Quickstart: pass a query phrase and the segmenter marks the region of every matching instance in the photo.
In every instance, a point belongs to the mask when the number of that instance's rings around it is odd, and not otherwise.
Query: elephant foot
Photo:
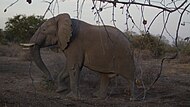
[[[93,96],[100,99],[104,99],[106,97],[106,93],[103,93],[99,91],[98,91],[94,93],[93,92]]]
[[[130,101],[138,101],[140,99],[138,98],[140,93],[138,89],[136,87],[134,91],[129,93],[130,97]]]
[[[141,99],[137,97],[137,95],[133,96],[130,96],[129,100],[132,101],[138,101],[143,100],[145,99]]]
[[[76,94],[74,94],[71,90],[66,96],[67,98],[71,98],[76,100],[81,98]]]
[[[68,88],[64,87],[57,87],[59,88],[55,91],[58,93],[61,93],[66,91],[69,90]]]
[[[130,97],[130,101],[136,101],[137,99],[133,97]]]

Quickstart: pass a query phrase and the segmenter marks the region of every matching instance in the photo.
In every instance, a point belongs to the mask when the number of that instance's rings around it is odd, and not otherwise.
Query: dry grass
[[[29,51],[27,50],[23,50],[22,47],[17,44],[14,44],[12,43],[8,45],[0,45],[0,56],[15,57],[19,57],[20,59],[25,61],[26,60],[30,60],[30,58]]]
[[[172,62],[164,64],[164,68],[161,77],[157,82],[152,89],[147,92],[146,100],[142,101],[143,100],[133,102],[129,100],[128,86],[127,81],[123,78],[116,77],[115,79],[111,79],[111,83],[109,87],[107,92],[108,94],[106,99],[95,99],[92,94],[98,89],[99,81],[99,75],[93,72],[88,72],[87,73],[88,69],[83,69],[81,76],[79,91],[83,99],[79,100],[75,100],[67,98],[62,94],[58,94],[54,91],[50,91],[55,89],[51,88],[52,84],[46,83],[46,81],[42,79],[42,74],[35,64],[32,64],[31,69],[32,76],[34,80],[34,84],[33,86],[31,80],[29,76],[28,71],[29,61],[15,60],[14,56],[24,57],[23,52],[21,47],[17,46],[4,46],[0,45],[0,54],[1,59],[0,64],[0,71],[0,79],[4,81],[0,81],[0,89],[0,107],[16,107],[14,106],[24,107],[28,106],[35,107],[56,107],[67,106],[76,107],[74,106],[91,107],[97,106],[106,107],[124,107],[128,106],[133,107],[158,107],[156,106],[165,107],[189,107],[190,105],[189,100],[190,96],[190,92],[189,88],[190,84],[190,64],[181,64]],[[159,69],[160,60],[152,58],[148,60],[144,60],[140,59],[141,63],[138,63],[141,65],[143,72],[142,78],[144,82],[146,87],[149,87],[150,83],[154,80],[158,73]],[[46,50],[41,52],[42,54],[42,58],[46,64],[48,68],[52,74],[57,74],[65,65],[64,58],[62,53],[54,53]],[[33,89],[35,84],[36,91]],[[143,90],[140,86],[139,91]],[[5,57],[3,56],[13,56],[11,57]],[[9,60],[7,63],[7,58]]]
[[[147,50],[143,50],[135,49],[134,52],[135,57],[138,58],[142,59],[143,60],[148,60],[154,58],[151,56],[153,56],[151,51]]]
[[[181,54],[178,56],[177,62],[181,64],[186,64],[190,63],[190,56]]]
[[[147,60],[145,64],[145,62],[142,62],[142,63],[138,65],[136,73],[136,77],[137,81],[136,81],[138,86],[141,86],[139,87],[143,86],[143,83],[147,89],[148,88],[156,78],[158,75],[160,70],[160,66],[158,64],[159,61],[155,60],[157,61],[153,61],[149,62]]]

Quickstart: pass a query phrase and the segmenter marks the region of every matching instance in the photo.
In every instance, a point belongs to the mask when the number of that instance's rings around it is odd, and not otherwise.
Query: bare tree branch
[[[190,2],[184,9],[181,14],[179,19],[177,28],[176,33],[175,44],[178,49],[178,41],[177,43],[179,35],[179,31],[182,19],[183,16],[185,12],[190,5]]]
[[[9,8],[18,2],[20,0],[17,0],[11,4],[4,9],[4,12],[7,12],[8,7]]]
[[[52,4],[55,0],[50,1],[52,2],[46,1],[43,2],[49,3],[49,4],[43,16],[43,19],[49,10],[54,17],[54,14],[51,9]]]
[[[173,9],[173,8],[158,6],[159,5],[154,5],[150,3],[149,4],[132,1],[130,2],[119,1],[113,0],[115,1],[111,0],[93,0],[95,1],[108,2],[108,3],[117,4],[117,3],[120,4],[127,4],[125,5],[129,4],[133,4],[142,6],[151,7],[159,9],[170,12],[173,12],[179,9],[185,5],[185,2],[186,4],[188,0],[186,0],[182,3],[181,4],[181,5],[176,8]]]

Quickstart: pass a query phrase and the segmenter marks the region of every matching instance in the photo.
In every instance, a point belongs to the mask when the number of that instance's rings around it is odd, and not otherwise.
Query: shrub
[[[190,56],[190,45],[189,41],[183,40],[184,39],[179,39],[178,42],[178,46],[180,53],[181,54],[185,55]]]
[[[181,64],[185,64],[190,63],[190,56],[184,54],[180,54],[178,57],[177,62]]]
[[[0,56],[14,57],[18,57],[19,56],[22,49],[19,45],[15,44],[9,44],[7,45],[0,45]]]
[[[165,42],[165,41],[161,39],[157,36],[154,36],[150,34],[144,34],[140,35],[137,35],[133,36],[132,41],[132,43],[135,49],[136,48],[142,50],[150,50],[152,53],[154,58],[155,57],[157,58],[165,54],[167,50],[166,51],[166,47],[170,47],[170,45]]]
[[[31,37],[35,32],[40,25],[45,21],[41,16],[28,16],[28,17],[24,15],[17,15],[12,18],[9,18],[7,22],[6,21],[5,34],[5,39],[9,42],[16,42],[14,43],[23,42],[28,42]]]

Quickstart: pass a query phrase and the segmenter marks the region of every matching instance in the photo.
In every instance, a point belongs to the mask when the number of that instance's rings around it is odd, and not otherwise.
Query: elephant
[[[131,44],[128,38],[118,29],[114,27],[105,25],[103,26],[92,25],[80,20],[76,19],[71,19],[69,13],[62,13],[45,21],[37,30],[30,40],[29,44],[25,44],[22,46],[29,46],[31,50],[31,54],[36,65],[47,75],[49,80],[53,80],[53,78],[45,65],[42,60],[40,54],[40,48],[52,46],[58,46],[66,57],[66,62],[65,69],[59,73],[58,77],[58,81],[57,86],[58,84],[57,92],[61,92],[68,89],[64,84],[66,79],[69,78],[69,83],[68,87],[69,87],[70,91],[66,96],[74,97],[78,97],[79,95],[78,89],[80,72],[82,67],[86,67],[92,70],[101,74],[100,88],[96,95],[100,97],[106,95],[106,90],[108,86],[110,77],[114,75],[119,75],[125,78],[129,83],[131,93],[130,100],[135,98],[134,91],[135,93],[135,71],[136,69],[134,60],[133,51]]]

